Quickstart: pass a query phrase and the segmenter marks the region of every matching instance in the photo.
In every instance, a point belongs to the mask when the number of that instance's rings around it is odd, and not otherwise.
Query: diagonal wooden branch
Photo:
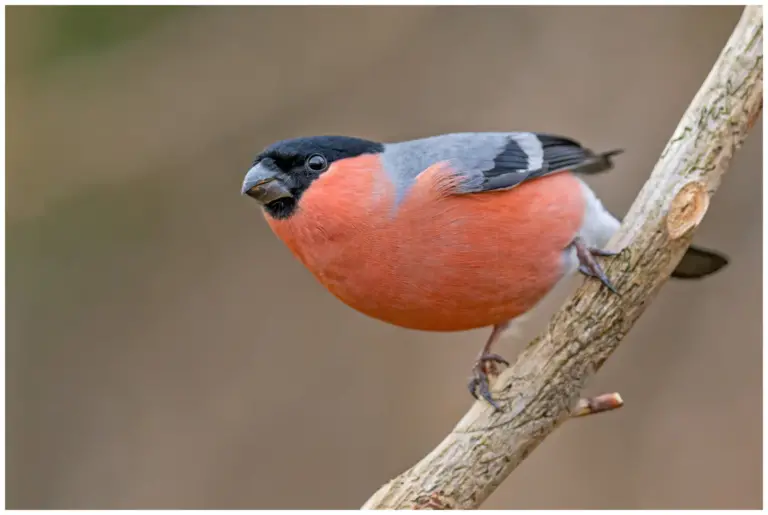
[[[740,147],[761,112],[763,86],[762,63],[762,8],[749,5],[701,88],[693,100],[609,248],[624,250],[616,257],[602,261],[622,296],[613,295],[595,281],[587,280],[552,319],[546,333],[535,339],[510,367],[502,372],[491,388],[505,411],[498,413],[486,403],[477,402],[450,433],[428,456],[376,492],[362,509],[476,509],[521,462],[560,424],[579,411],[579,396],[585,382],[602,366],[666,281],[685,252],[736,150]]]

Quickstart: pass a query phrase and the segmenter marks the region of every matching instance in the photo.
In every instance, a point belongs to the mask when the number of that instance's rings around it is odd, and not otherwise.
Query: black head
[[[384,147],[381,143],[355,138],[340,136],[314,136],[280,141],[268,147],[256,158],[243,183],[242,192],[260,202],[272,218],[283,219],[289,217],[297,207],[300,198],[310,185],[336,161],[365,154],[378,153],[383,151]]]

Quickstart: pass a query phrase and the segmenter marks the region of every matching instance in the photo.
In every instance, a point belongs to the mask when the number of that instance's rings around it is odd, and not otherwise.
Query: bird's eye
[[[327,161],[325,157],[319,154],[313,154],[305,161],[305,166],[308,171],[315,172],[321,172],[325,170],[328,165]]]

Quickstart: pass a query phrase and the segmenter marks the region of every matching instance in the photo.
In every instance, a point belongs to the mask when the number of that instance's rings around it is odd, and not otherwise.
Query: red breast
[[[581,226],[586,206],[580,181],[567,171],[522,183],[511,190],[462,195],[449,195],[455,177],[445,164],[438,164],[421,174],[403,199],[395,205],[395,188],[375,154],[337,161],[308,188],[301,198],[296,214],[284,220],[266,219],[275,233],[327,289],[350,307],[385,322],[412,329],[440,331],[456,331],[484,327],[510,320],[531,309],[563,276],[563,253]]]

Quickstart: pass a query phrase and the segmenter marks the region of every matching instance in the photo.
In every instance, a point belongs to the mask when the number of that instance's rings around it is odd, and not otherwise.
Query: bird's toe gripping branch
[[[595,256],[604,256],[609,257],[618,255],[619,252],[605,250],[588,247],[582,239],[577,237],[572,244],[575,247],[580,264],[579,271],[588,276],[597,278],[612,292],[617,295],[620,295],[606,275],[602,268],[595,258]]]
[[[509,367],[509,362],[502,357],[496,354],[484,353],[478,359],[473,369],[473,376],[467,385],[470,392],[476,399],[482,398],[490,404],[498,411],[502,411],[501,407],[494,400],[490,392],[489,375],[498,373],[496,369],[499,363]]]

